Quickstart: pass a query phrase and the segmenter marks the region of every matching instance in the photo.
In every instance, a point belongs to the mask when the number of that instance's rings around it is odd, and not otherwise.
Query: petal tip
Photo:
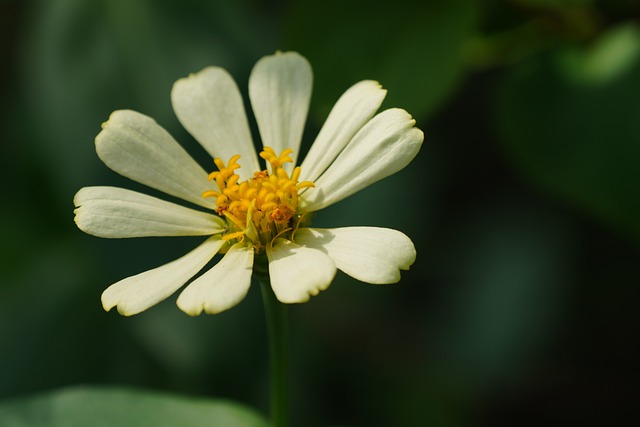
[[[114,301],[110,299],[108,294],[107,293],[108,289],[103,292],[101,299],[102,306],[104,310],[104,311],[108,312],[114,307],[118,304]]]
[[[202,306],[190,306],[186,304],[179,298],[176,302],[176,304],[180,310],[191,317],[195,317],[199,316],[202,312],[203,311]]]
[[[275,293],[276,297],[278,301],[284,304],[300,304],[308,302],[310,299],[311,295],[307,293],[296,296],[288,295],[280,295],[277,293]]]

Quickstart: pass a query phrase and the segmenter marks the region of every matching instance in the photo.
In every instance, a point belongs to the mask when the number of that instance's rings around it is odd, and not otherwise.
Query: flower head
[[[74,196],[76,225],[87,233],[101,237],[118,238],[153,236],[209,236],[200,246],[173,262],[119,281],[104,291],[101,300],[106,311],[116,306],[121,315],[134,315],[167,298],[200,272],[217,253],[224,254],[221,260],[190,283],[179,295],[177,305],[189,315],[222,312],[240,302],[249,290],[254,261],[266,257],[271,285],[277,298],[283,303],[302,303],[330,285],[337,268],[360,281],[376,284],[396,283],[400,278],[400,270],[409,268],[415,259],[415,249],[410,239],[399,231],[377,227],[310,228],[310,214],[328,206],[403,168],[416,156],[424,137],[407,111],[392,108],[376,114],[386,93],[376,81],[361,81],[350,88],[338,100],[302,164],[296,164],[311,94],[312,72],[307,60],[292,51],[264,57],[255,65],[249,80],[249,95],[261,137],[263,168],[255,151],[240,91],[231,76],[222,68],[210,67],[174,83],[171,102],[181,123],[212,156],[215,169],[207,173],[162,127],[145,115],[129,110],[114,111],[96,138],[96,150],[103,163],[119,174],[205,209],[193,209],[130,190],[113,187],[84,187]]]

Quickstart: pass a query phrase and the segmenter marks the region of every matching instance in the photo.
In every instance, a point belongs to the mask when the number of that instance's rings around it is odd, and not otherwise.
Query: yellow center
[[[219,191],[210,190],[203,193],[202,197],[216,197],[216,212],[227,219],[227,230],[221,239],[242,241],[248,239],[258,254],[278,236],[295,231],[299,225],[303,215],[298,212],[298,191],[304,188],[315,187],[311,181],[298,182],[301,167],[296,167],[290,176],[282,166],[286,163],[292,163],[293,159],[289,156],[293,151],[287,148],[278,156],[272,148],[265,146],[260,155],[270,166],[271,172],[264,170],[255,172],[253,177],[240,183],[235,170],[241,167],[237,162],[241,155],[234,155],[226,166],[222,160],[217,157],[214,161],[218,169],[209,175],[209,180],[215,180]]]

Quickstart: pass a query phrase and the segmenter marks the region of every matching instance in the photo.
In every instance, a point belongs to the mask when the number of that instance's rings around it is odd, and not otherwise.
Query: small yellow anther
[[[264,246],[273,242],[275,238],[299,226],[301,216],[298,216],[298,190],[315,186],[311,181],[298,182],[301,172],[300,166],[294,168],[291,175],[282,167],[287,163],[293,163],[292,150],[287,148],[279,155],[270,147],[265,147],[260,156],[270,167],[266,170],[254,172],[253,177],[240,183],[240,176],[234,172],[240,167],[238,155],[233,155],[226,164],[219,158],[213,159],[218,170],[209,174],[208,179],[216,182],[218,190],[209,190],[202,193],[203,197],[216,197],[216,212],[227,220],[228,228],[222,238],[227,241],[237,239],[249,241],[257,252],[264,250]]]
[[[202,195],[203,198],[212,197],[216,197],[220,196],[221,193],[218,192],[213,190],[210,190],[203,192]]]
[[[243,237],[244,237],[244,231],[239,231],[237,232],[229,233],[222,236],[221,235],[221,239],[227,241],[238,238]]]

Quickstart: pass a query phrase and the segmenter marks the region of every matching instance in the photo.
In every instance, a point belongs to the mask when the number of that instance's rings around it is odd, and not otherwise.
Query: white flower
[[[209,237],[190,253],[168,264],[119,281],[104,291],[101,300],[106,311],[116,306],[121,315],[134,315],[167,298],[202,270],[217,253],[224,253],[223,259],[190,283],[181,293],[176,304],[189,315],[223,312],[241,301],[249,290],[254,261],[266,256],[271,285],[278,300],[285,303],[302,303],[330,285],[337,268],[363,282],[382,284],[399,282],[401,269],[408,269],[415,259],[415,249],[410,239],[400,232],[384,228],[362,227],[323,229],[307,227],[311,213],[328,206],[403,168],[416,156],[424,137],[407,111],[392,108],[376,114],[386,93],[376,81],[361,81],[346,91],[335,105],[304,161],[295,168],[312,90],[312,72],[307,60],[291,51],[262,58],[253,69],[249,81],[249,94],[264,148],[260,155],[266,162],[266,170],[259,166],[240,92],[232,77],[223,69],[213,66],[175,82],[172,92],[172,105],[181,123],[214,159],[218,170],[208,174],[162,127],[145,115],[130,110],[114,111],[95,140],[98,157],[112,170],[138,182],[206,209],[210,212],[188,208],[133,191],[112,187],[85,187],[74,196],[76,225],[86,233],[105,238],[200,235]]]

